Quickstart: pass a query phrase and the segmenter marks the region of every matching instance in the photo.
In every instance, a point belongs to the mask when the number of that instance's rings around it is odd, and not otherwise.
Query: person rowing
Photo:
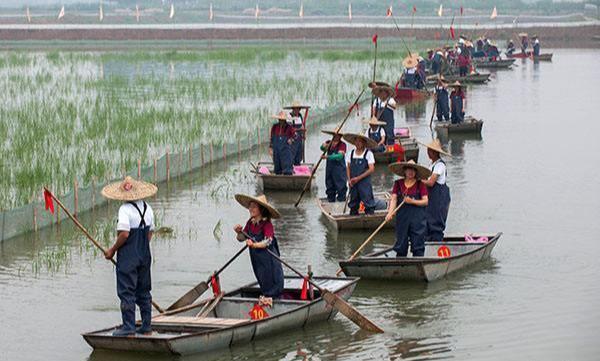
[[[371,175],[375,169],[375,161],[373,153],[370,149],[376,147],[377,143],[371,139],[361,134],[345,133],[343,139],[357,147],[346,154],[346,161],[348,184],[350,188],[350,198],[348,204],[350,211],[350,215],[358,215],[359,209],[361,201],[365,209],[365,214],[373,214],[376,207],[376,203],[374,198],[371,180]]]
[[[277,240],[271,220],[279,218],[281,216],[278,210],[269,203],[264,195],[260,195],[255,197],[243,194],[236,194],[235,198],[237,202],[249,211],[250,218],[243,227],[239,224],[234,226],[237,240],[241,242],[245,242],[249,249],[252,268],[263,296],[275,299],[280,298],[284,288],[284,276],[281,263],[266,250],[268,250],[279,256],[280,254]],[[247,234],[250,238],[246,237]]]
[[[274,173],[278,175],[292,175],[293,172],[292,145],[296,136],[295,129],[287,123],[287,116],[284,111],[280,111],[277,115],[271,116],[279,121],[271,127],[269,151],[273,157],[274,169]]]
[[[381,106],[374,115],[376,119],[385,123],[385,131],[388,136],[385,141],[385,144],[390,145],[394,144],[394,137],[388,135],[393,135],[395,124],[395,112],[397,104],[394,98],[394,90],[388,86],[378,86],[372,89],[372,92],[380,101]]]
[[[505,52],[508,57],[512,57],[516,49],[515,45],[512,39],[509,39],[507,42],[507,48]]]
[[[305,130],[306,132],[304,121],[305,121],[303,116],[300,111],[309,107],[301,104],[299,101],[293,101],[291,105],[283,108],[290,111],[288,117],[288,121],[295,131],[294,141],[291,146],[293,165],[300,165],[303,159],[303,150],[305,138]]]
[[[536,57],[540,55],[540,42],[537,35],[533,35],[532,37],[533,43],[533,47],[532,45],[533,51],[533,56]]]
[[[394,217],[393,212],[401,201],[405,201],[403,205],[395,214],[395,223],[396,241],[393,247],[397,257],[406,257],[408,253],[409,243],[411,251],[413,257],[423,257],[425,249],[424,239],[427,228],[427,224],[425,208],[428,204],[428,193],[427,188],[421,180],[429,177],[430,172],[427,168],[416,163],[412,160],[405,162],[399,162],[388,165],[391,172],[402,177],[394,182],[393,188],[391,194],[391,198],[386,217],[386,221],[391,221]]]
[[[322,130],[322,132],[333,136],[332,140],[328,140],[321,145],[321,151],[327,150],[327,154],[322,156],[326,159],[326,176],[325,180],[326,184],[326,194],[329,203],[337,202],[346,202],[347,184],[347,175],[345,157],[347,146],[342,140],[343,134],[335,131],[327,130]]]
[[[154,216],[152,208],[143,199],[148,198],[156,194],[158,189],[155,185],[134,179],[128,176],[123,181],[112,183],[104,187],[101,193],[105,198],[123,202],[118,211],[117,226],[117,240],[105,253],[105,258],[110,260],[117,254],[116,271],[117,294],[120,300],[120,308],[123,325],[112,334],[116,336],[133,336],[137,333],[147,335],[152,334],[151,321],[151,271],[152,259],[149,245],[153,235],[154,227]],[[141,319],[141,326],[137,329],[135,319],[136,303],[139,308]]]
[[[444,81],[444,76],[438,75],[437,83],[434,89],[435,90],[436,104],[436,115],[438,121],[446,121],[450,120],[449,110],[449,98],[447,85]]]
[[[380,121],[375,117],[370,117],[372,118],[363,120],[369,126],[364,135],[377,143],[376,147],[372,149],[374,153],[375,152],[385,152],[386,148],[386,142],[387,134],[385,129],[383,128],[387,123]]]
[[[402,75],[401,80],[401,86],[404,87],[414,89],[421,89],[425,83],[425,79],[422,79],[419,73],[417,68],[419,61],[417,55],[413,53],[413,56],[409,56],[404,59],[402,63],[405,69]]]
[[[464,121],[465,111],[466,96],[462,86],[460,82],[458,80],[449,86],[453,88],[453,90],[450,95],[451,107],[451,124],[458,124]]]
[[[451,200],[449,188],[447,184],[447,167],[440,155],[452,156],[444,150],[439,140],[435,139],[427,144],[422,143],[427,149],[428,156],[432,163],[430,167],[431,175],[422,181],[428,189],[428,197],[429,201],[426,208],[427,224],[427,230],[425,236],[425,241],[435,241],[440,242],[444,240],[444,234]]]

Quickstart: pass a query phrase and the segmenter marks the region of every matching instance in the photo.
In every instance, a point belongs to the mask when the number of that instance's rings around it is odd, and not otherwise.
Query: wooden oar
[[[429,125],[431,130],[433,129],[432,127],[434,116],[437,110],[436,108],[438,99],[438,95],[439,94],[435,93],[435,89],[434,92],[434,102],[432,114]]]
[[[59,207],[63,209],[67,215],[73,222],[96,247],[101,251],[102,251],[103,255],[106,254],[106,250],[95,240],[87,230],[72,214],[54,194],[46,187],[43,188],[59,206]],[[165,312],[160,306],[153,301],[151,301],[152,305],[158,312],[163,313]],[[116,267],[116,261],[111,258],[110,260]]]
[[[378,227],[361,245],[351,256],[348,260],[349,261],[353,260],[372,240],[379,231],[387,224],[388,220],[386,218]],[[392,216],[396,214],[399,209],[405,204],[405,203],[404,199],[394,210],[392,213]],[[343,271],[344,270],[340,269],[336,272],[336,276],[339,276]]]
[[[191,304],[197,300],[209,287],[208,283],[212,280],[212,277],[216,277],[238,257],[242,253],[249,247],[245,245],[217,271],[210,276],[207,281],[203,281],[198,284],[187,292],[171,305],[166,309],[169,311],[184,307]]]
[[[323,152],[317,163],[313,168],[310,176],[304,186],[302,191],[299,196],[294,206],[297,208],[303,196],[306,192],[310,186],[312,180],[316,171],[320,165],[323,159],[323,156],[327,154],[331,146],[332,142],[330,142],[326,149]],[[349,109],[347,115],[341,123],[336,129],[334,134],[332,138],[339,134],[342,128],[354,109],[358,104],[365,90],[364,88],[358,96]]]
[[[322,297],[328,304],[344,315],[362,329],[365,330],[376,333],[384,333],[383,329],[376,325],[343,299],[330,291],[321,287],[309,278],[308,277],[308,282],[320,291]],[[302,278],[306,277],[279,257],[269,249],[265,247],[265,250],[281,263]]]

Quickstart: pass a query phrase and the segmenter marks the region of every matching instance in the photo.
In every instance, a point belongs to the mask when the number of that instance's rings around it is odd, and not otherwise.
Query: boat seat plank
[[[251,321],[247,319],[216,318],[208,317],[178,316],[158,316],[152,320],[152,324],[159,325],[166,325],[189,326],[199,326],[222,327],[222,328],[234,326],[242,324]]]

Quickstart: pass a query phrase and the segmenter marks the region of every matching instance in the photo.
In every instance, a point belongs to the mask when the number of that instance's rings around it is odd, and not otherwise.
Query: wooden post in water
[[[78,211],[78,183],[76,178],[74,181],[73,190],[74,188],[74,217],[76,217],[77,219]]]
[[[153,163],[153,181],[155,185],[157,182],[157,160],[158,159],[154,158]]]
[[[137,162],[137,175],[138,179],[141,179],[141,159],[138,159]]]
[[[170,179],[170,157],[169,150],[167,150],[166,153],[166,179],[168,183]]]
[[[204,151],[203,144],[200,145],[201,165],[203,166],[205,162]]]
[[[211,139],[210,146],[210,163],[214,162],[213,161],[213,142]]]
[[[189,145],[188,150],[188,171],[190,171],[191,172],[193,168],[193,163],[192,156],[193,158],[192,151],[192,147],[193,146]]]

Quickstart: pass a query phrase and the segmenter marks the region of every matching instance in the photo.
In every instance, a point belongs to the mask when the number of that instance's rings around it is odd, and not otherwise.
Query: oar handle
[[[106,250],[95,240],[87,230],[71,213],[55,195],[46,187],[43,188],[59,206],[82,232],[95,246],[105,254]],[[163,313],[165,312],[160,306],[153,301],[151,301],[152,305],[158,312]],[[110,260],[116,267],[116,261],[112,258]]]
[[[329,150],[331,146],[332,142],[330,142],[327,147],[325,151],[323,151],[322,155],[319,159],[317,163],[313,168],[310,176],[304,186],[303,189],[293,207],[298,207],[298,206],[304,195],[310,186],[313,177],[321,163],[324,155],[326,155]],[[355,106],[357,105],[365,91],[363,88],[362,90],[349,109],[344,119],[341,123],[337,128],[332,138],[339,134],[342,128],[347,120],[350,116]]]
[[[381,229],[388,223],[387,216],[386,214],[386,218],[377,228],[361,245],[351,256],[348,260],[349,261],[355,259],[358,254],[368,245]],[[396,214],[399,209],[405,204],[405,203],[404,199],[392,212],[392,216]],[[343,271],[342,269],[338,269],[337,273],[336,271],[336,276],[339,276]]]

